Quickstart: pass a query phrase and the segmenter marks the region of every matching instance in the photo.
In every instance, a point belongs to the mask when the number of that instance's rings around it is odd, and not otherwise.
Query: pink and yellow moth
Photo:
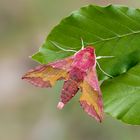
[[[85,112],[87,112],[90,116],[95,118],[100,123],[103,119],[103,106],[102,95],[98,81],[98,79],[96,71],[96,64],[98,64],[96,59],[98,59],[102,58],[102,56],[96,57],[95,50],[96,49],[92,46],[87,46],[86,48],[82,47],[82,49],[75,53],[73,56],[60,60],[47,64],[41,65],[27,72],[22,78],[23,79],[38,87],[44,87],[42,88],[52,87],[55,83],[58,80],[62,80],[63,78],[64,82],[63,87],[61,93],[60,100],[57,106],[58,109],[62,109],[68,101],[69,101],[75,96],[79,89],[81,90],[82,94],[79,101],[81,106]],[[108,56],[103,56],[104,58],[108,58]],[[102,70],[106,75],[111,76],[106,73]],[[100,69],[101,69],[100,65],[98,65]],[[66,50],[69,51],[74,51],[72,50]],[[52,42],[55,46],[56,44]]]

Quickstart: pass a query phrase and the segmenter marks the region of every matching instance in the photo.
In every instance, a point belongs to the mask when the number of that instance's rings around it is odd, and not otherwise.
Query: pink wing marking
[[[87,72],[87,76],[85,78],[83,82],[83,85],[81,86],[82,90],[82,95],[80,99],[80,103],[85,112],[87,112],[90,116],[94,117],[97,121],[101,122],[103,118],[103,107],[102,96],[100,88],[98,82],[97,73],[96,75],[96,70],[93,66],[93,68]]]
[[[103,111],[103,105],[102,96],[101,89],[100,88],[98,79],[96,69],[93,67],[89,74],[87,75],[86,79],[87,81],[95,91],[97,91],[99,96],[97,97],[99,97],[98,100],[98,104],[101,110],[102,113]]]
[[[80,101],[80,104],[84,110],[84,111],[88,113],[88,115],[94,118],[98,121],[100,122],[103,120],[101,119],[100,119],[99,115],[96,113],[98,112],[96,112],[94,107],[86,103],[88,102],[84,101]]]
[[[50,63],[46,65],[42,65],[38,66],[35,68],[28,71],[22,78],[23,79],[34,85],[38,87],[42,87],[42,88],[46,87],[50,87],[54,85],[55,83],[55,81],[63,79],[67,77],[67,74],[70,69],[71,64],[73,61],[73,57],[71,57],[61,60],[51,63]]]

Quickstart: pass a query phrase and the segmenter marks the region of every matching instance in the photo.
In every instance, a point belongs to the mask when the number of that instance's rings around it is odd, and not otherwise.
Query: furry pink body
[[[43,87],[51,87],[53,82],[57,80],[64,79],[65,79],[63,87],[61,92],[60,101],[57,107],[61,110],[65,105],[71,98],[75,96],[79,89],[81,89],[83,93],[80,99],[80,103],[85,112],[87,112],[90,116],[94,117],[97,121],[101,121],[103,117],[103,108],[102,97],[100,89],[96,72],[96,58],[95,49],[91,46],[87,46],[87,47],[81,50],[80,50],[71,57],[51,63],[46,65],[42,65],[30,71],[21,78],[24,79],[28,81],[32,84],[36,86]],[[60,74],[57,73],[60,72]]]
[[[75,67],[80,69],[82,71],[86,72],[90,69],[88,68],[95,67],[96,67],[96,58],[95,51],[93,47],[86,47],[86,48],[77,52],[74,56],[74,60],[71,66],[74,68],[75,68]]]
[[[61,110],[64,105],[62,105],[62,104],[66,104],[69,100],[71,100],[72,97],[75,96],[75,95],[79,89],[79,84],[83,81],[85,76],[86,76],[86,72],[93,67],[97,66],[96,65],[96,57],[95,52],[93,47],[86,47],[85,49],[81,50],[76,53],[75,54],[73,57],[73,61],[71,65],[71,69],[67,72],[69,72],[69,79],[64,82],[64,84],[61,94],[61,101],[60,99],[61,105],[62,106],[58,106],[60,105],[60,103],[59,103],[57,107]]]

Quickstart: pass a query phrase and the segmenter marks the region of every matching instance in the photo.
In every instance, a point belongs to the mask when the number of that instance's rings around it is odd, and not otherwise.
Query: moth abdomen
[[[78,85],[74,80],[70,79],[68,79],[68,80],[64,82],[63,88],[61,94],[61,103],[62,101],[65,105],[74,95],[75,97],[75,95],[78,91],[79,90]]]

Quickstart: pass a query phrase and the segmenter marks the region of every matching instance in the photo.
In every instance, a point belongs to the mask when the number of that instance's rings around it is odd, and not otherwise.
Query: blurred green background
[[[136,7],[140,7],[140,0],[0,0],[0,140],[140,140],[140,126],[133,126],[125,124],[107,115],[105,117],[104,121],[100,124],[85,114],[78,103],[79,94],[61,111],[56,109],[57,102],[59,101],[59,95],[62,85],[60,81],[53,89],[45,89],[37,88],[21,80],[21,76],[29,69],[39,64],[33,61],[27,56],[29,56],[36,52],[41,45],[52,28],[64,17],[70,14],[72,11],[88,4],[106,5],[111,3],[116,4],[121,4]]]

